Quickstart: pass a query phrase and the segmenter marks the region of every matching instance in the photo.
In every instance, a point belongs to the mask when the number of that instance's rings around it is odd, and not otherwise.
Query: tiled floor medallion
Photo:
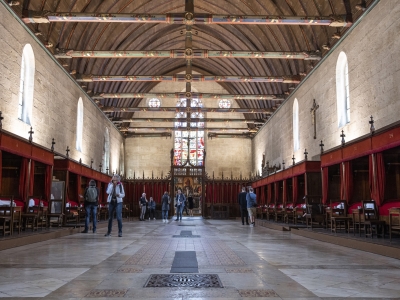
[[[239,290],[239,293],[241,297],[279,297],[274,290]]]
[[[88,294],[84,297],[93,298],[103,298],[124,297],[125,293],[126,295],[127,290],[109,290],[111,289],[105,290],[99,290],[95,289],[97,290],[93,290]]]
[[[253,270],[252,269],[244,268],[228,268],[226,269],[225,269],[227,273],[253,273]]]
[[[181,287],[204,288],[216,288],[223,287],[218,275],[214,274],[152,274],[149,278],[144,287]]]
[[[115,273],[142,273],[143,269],[136,268],[122,267],[118,269]]]

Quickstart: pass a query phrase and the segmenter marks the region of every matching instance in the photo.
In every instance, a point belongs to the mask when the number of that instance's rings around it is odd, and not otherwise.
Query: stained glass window
[[[174,165],[178,165],[187,166],[187,165],[200,166],[204,165],[204,130],[196,130],[204,128],[204,122],[190,122],[190,127],[194,129],[193,131],[181,131],[176,130],[174,134]],[[205,115],[201,112],[191,112],[191,119],[203,119]],[[202,102],[197,99],[192,99],[191,103],[191,107],[202,107]],[[175,122],[175,128],[187,128],[187,122]],[[177,118],[187,118],[187,112],[179,112],[174,116]],[[180,99],[177,104],[177,107],[186,107],[186,99]]]
[[[148,106],[151,107],[156,107],[154,108],[160,107],[161,104],[159,99],[155,98],[153,98],[149,100]]]
[[[226,99],[223,99],[219,101],[219,108],[230,108],[231,106],[231,101]]]

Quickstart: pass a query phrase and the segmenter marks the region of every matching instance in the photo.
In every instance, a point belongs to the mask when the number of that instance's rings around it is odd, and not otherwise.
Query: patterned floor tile
[[[203,288],[214,288],[223,287],[218,275],[214,274],[152,274],[149,278],[144,287],[180,287]]]
[[[279,297],[274,290],[239,290],[239,293],[241,297]]]
[[[253,273],[253,270],[248,268],[227,268],[225,269],[227,273]]]
[[[96,290],[92,290],[89,294],[86,295],[87,298],[98,298],[105,297],[109,298],[116,297],[124,297],[127,291],[128,290],[112,290],[110,289],[106,290],[102,290],[94,289]]]
[[[143,271],[143,269],[137,268],[122,267],[118,269],[115,273],[142,273]]]

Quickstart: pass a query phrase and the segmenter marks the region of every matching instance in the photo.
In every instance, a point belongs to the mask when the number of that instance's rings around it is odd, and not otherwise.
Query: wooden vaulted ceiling
[[[138,50],[143,51],[185,49],[186,25],[180,24],[150,23],[53,22],[44,24],[27,24],[43,43],[55,54],[59,49],[76,50],[110,50],[117,51]],[[322,58],[348,27],[334,27],[313,25],[215,24],[195,24],[191,26],[193,50],[200,49],[210,50],[320,52]],[[354,22],[363,12],[362,6],[366,7],[373,1],[352,0],[194,0],[194,14],[199,13],[229,15],[317,16],[346,15],[348,22]],[[60,12],[165,14],[185,12],[185,0],[40,0],[26,0],[12,8],[20,15],[27,10],[39,12],[43,11]],[[192,60],[192,70],[203,75],[252,76],[306,76],[319,61],[294,59],[203,58]],[[187,70],[185,58],[75,58],[69,59],[59,58],[60,63],[70,72],[82,75],[175,75],[180,72]],[[293,83],[267,82],[219,82],[230,94],[287,95],[298,85]],[[147,93],[159,82],[104,82],[82,82],[89,94],[110,93]],[[96,101],[103,107],[137,107],[142,98],[102,98]],[[275,109],[282,101],[244,99],[236,100],[240,108],[265,109]],[[108,113],[111,119],[128,119],[134,117],[135,112],[118,111]],[[270,114],[260,113],[244,113],[246,119],[267,120]],[[125,126],[129,125],[119,122],[117,126]],[[182,91],[169,91],[173,93]]]

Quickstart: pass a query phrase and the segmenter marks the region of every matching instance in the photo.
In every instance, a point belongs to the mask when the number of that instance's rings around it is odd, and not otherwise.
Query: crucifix
[[[196,137],[190,137],[190,132],[192,131],[188,131],[188,136],[186,137],[182,137],[182,140],[187,140],[187,159],[185,163],[183,163],[183,162],[182,160],[182,165],[191,164],[190,161],[190,140],[196,139]]]
[[[315,99],[313,101],[313,105],[311,109],[310,108],[310,112],[312,116],[312,123],[314,126],[314,139],[316,139],[316,111],[319,107],[319,105],[317,105]]]

